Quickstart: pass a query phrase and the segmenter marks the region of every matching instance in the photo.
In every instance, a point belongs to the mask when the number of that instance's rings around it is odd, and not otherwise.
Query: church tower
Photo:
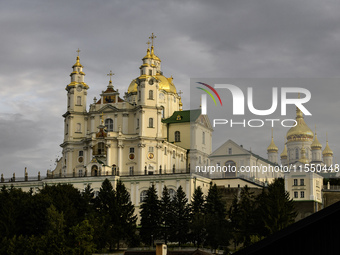
[[[287,133],[287,139],[288,161],[289,164],[293,164],[299,161],[302,157],[301,153],[303,147],[304,149],[306,159],[310,162],[312,157],[311,156],[311,145],[313,141],[314,135],[313,131],[308,127],[304,120],[302,111],[298,108],[296,108],[296,118],[297,126],[291,127]]]
[[[318,140],[316,130],[315,132],[315,137],[313,142],[311,146],[312,154],[312,162],[318,163],[322,162],[322,146],[320,142]]]
[[[275,144],[273,138],[273,128],[272,131],[271,142],[267,149],[268,156],[268,160],[272,162],[277,164],[278,162],[278,148]]]
[[[333,165],[333,152],[330,148],[328,142],[328,136],[327,134],[327,139],[325,148],[322,153],[323,155],[323,160],[326,166],[328,166],[328,167]]]
[[[87,114],[86,107],[87,91],[89,87],[84,81],[85,74],[83,71],[83,67],[80,63],[79,54],[80,50],[78,49],[78,55],[76,59],[76,63],[72,66],[73,70],[70,76],[72,81],[66,86],[67,96],[67,112],[63,115],[64,119],[64,141],[61,146],[63,149],[63,154],[62,171],[58,174],[63,175],[72,174],[72,170],[74,166],[74,161],[78,160],[74,157],[75,143],[86,137],[86,130],[87,132],[86,124]]]

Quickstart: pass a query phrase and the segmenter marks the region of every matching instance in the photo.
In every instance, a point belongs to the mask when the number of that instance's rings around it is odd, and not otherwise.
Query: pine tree
[[[162,240],[163,238],[166,244],[167,244],[169,237],[169,232],[170,234],[171,230],[169,230],[171,222],[172,213],[173,209],[169,192],[166,186],[164,186],[161,199],[160,202],[161,222],[162,229],[161,234]]]
[[[251,236],[255,234],[254,232],[254,228],[255,206],[255,198],[253,194],[247,186],[241,189],[240,200],[238,203],[238,230],[240,234],[242,237],[240,241],[241,242],[246,246],[250,245],[251,243]]]
[[[204,221],[204,217],[205,211],[204,212],[205,201],[202,190],[200,186],[198,186],[195,190],[193,196],[190,206],[190,213],[191,219],[190,224],[191,238],[194,243],[197,247],[197,248],[203,243],[205,235]]]
[[[289,192],[285,191],[283,179],[277,179],[268,186],[268,190],[264,197],[262,210],[260,212],[263,216],[263,223],[269,234],[274,233],[288,226],[294,222],[297,214],[295,208],[293,200],[289,196]]]
[[[215,249],[219,246],[229,246],[229,235],[226,217],[227,215],[226,211],[225,206],[218,191],[216,184],[211,185],[206,199],[205,210],[205,227],[207,232],[206,239],[207,244],[212,248]]]
[[[171,221],[170,225],[171,233],[171,240],[179,243],[179,247],[182,243],[184,243],[188,241],[189,226],[190,215],[190,211],[188,203],[188,199],[187,199],[182,187],[180,185],[173,200],[172,201],[173,212]]]
[[[160,210],[160,204],[155,187],[153,185],[147,190],[146,197],[141,206],[141,213],[140,211],[141,219],[141,223],[140,236],[142,241],[146,244],[153,245],[153,241],[161,237],[160,232],[160,219],[161,215]]]
[[[115,192],[111,183],[108,179],[105,179],[102,184],[98,195],[95,200],[95,206],[97,210],[97,222],[95,229],[95,236],[100,235],[102,238],[95,240],[98,241],[98,248],[105,248],[106,245],[109,245],[109,248],[111,251],[115,243],[115,221],[114,222],[116,210],[115,197]],[[95,222],[91,222],[92,224]]]
[[[116,186],[115,209],[114,219],[115,231],[114,235],[116,240],[117,246],[118,251],[119,247],[120,240],[125,240],[131,243],[136,240],[136,226],[137,216],[135,215],[134,206],[130,200],[130,196],[124,184],[119,179]]]

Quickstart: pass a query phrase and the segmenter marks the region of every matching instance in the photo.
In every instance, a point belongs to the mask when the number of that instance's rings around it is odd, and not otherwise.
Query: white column
[[[122,174],[123,170],[122,167],[122,163],[123,159],[122,158],[123,154],[122,150],[123,150],[124,145],[122,144],[123,142],[119,140],[118,143],[118,164],[119,174]]]
[[[111,144],[108,144],[106,145],[107,149],[107,156],[106,154],[107,160],[107,165],[111,167],[112,166],[111,151]]]
[[[136,190],[135,204],[137,207],[139,204],[139,182],[136,182],[136,187],[135,192]]]
[[[135,200],[135,196],[134,187],[135,186],[133,181],[132,183],[131,181],[130,188],[130,193],[132,205],[133,203],[135,205],[136,204]]]

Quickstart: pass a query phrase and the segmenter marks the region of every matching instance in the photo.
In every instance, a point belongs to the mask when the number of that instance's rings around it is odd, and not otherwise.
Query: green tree
[[[142,202],[140,216],[141,214],[141,221],[140,236],[142,241],[146,244],[153,245],[153,240],[159,239],[161,237],[160,232],[160,203],[158,199],[156,190],[153,184],[147,191],[145,200]]]
[[[165,242],[167,244],[169,237],[170,230],[169,232],[172,214],[173,209],[169,192],[168,188],[165,185],[162,192],[162,196],[160,202],[161,223],[162,226],[161,237]]]
[[[207,233],[206,238],[206,244],[210,246],[211,248],[215,249],[219,246],[229,246],[229,238],[228,226],[226,218],[227,215],[225,206],[218,191],[216,184],[210,186],[208,194],[206,198],[205,211],[205,228]]]
[[[58,212],[53,204],[47,210],[48,226],[48,230],[46,235],[41,237],[45,246],[46,255],[47,254],[66,254],[67,248],[66,244],[65,229],[65,223],[64,216],[63,212]]]
[[[91,254],[96,251],[94,242],[93,237],[94,233],[94,229],[91,225],[88,220],[85,220],[70,229],[70,236],[72,237],[73,241],[73,248],[74,246],[73,253],[76,254],[83,254],[81,255]]]
[[[95,200],[95,206],[97,210],[97,226],[95,229],[96,235],[99,239],[96,239],[98,246],[98,248],[104,248],[108,245],[111,252],[115,244],[115,219],[116,209],[115,196],[115,192],[111,183],[108,179],[105,179],[102,184],[98,195]]]
[[[240,199],[235,198],[231,207],[229,211],[229,216],[231,223],[231,227],[233,231],[233,238],[235,245],[242,243],[246,246],[251,245],[251,237],[256,234],[254,227],[255,225],[254,219],[255,217],[255,197],[248,187],[241,188]]]
[[[205,228],[204,224],[205,208],[205,201],[202,190],[200,186],[198,186],[195,190],[193,196],[190,206],[190,216],[191,214],[190,228],[192,239],[197,248],[204,242],[205,238]]]
[[[136,234],[136,225],[137,217],[135,214],[134,206],[130,200],[130,196],[124,185],[121,180],[117,181],[115,196],[115,213],[113,214],[114,218],[115,231],[114,234],[115,241],[117,244],[117,249],[119,249],[119,244],[121,240],[125,240],[129,243],[135,243],[137,239]]]
[[[177,190],[176,194],[171,202],[173,210],[172,217],[170,225],[171,233],[171,241],[178,242],[179,246],[183,243],[187,242],[188,240],[189,226],[190,215],[190,211],[188,203],[188,199],[187,199],[182,187],[180,185]]]
[[[285,189],[284,184],[284,179],[281,178],[276,180],[268,186],[268,190],[263,196],[261,206],[258,212],[262,216],[263,224],[266,230],[268,235],[272,234],[286,227],[295,222],[296,214],[294,203],[292,199],[290,199],[289,194]]]

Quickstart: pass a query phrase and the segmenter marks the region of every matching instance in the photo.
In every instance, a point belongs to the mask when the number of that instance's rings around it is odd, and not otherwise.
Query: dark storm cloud
[[[147,38],[153,31],[156,35],[155,52],[161,58],[163,71],[166,76],[173,75],[177,89],[184,91],[183,97],[189,97],[190,77],[271,77],[275,78],[290,77],[337,77],[340,68],[339,47],[340,3],[333,1],[228,1],[47,1],[36,0],[34,1],[4,1],[0,3],[1,58],[0,65],[1,98],[0,103],[1,142],[0,146],[1,164],[1,171],[7,176],[11,175],[13,169],[20,169],[27,165],[33,171],[45,172],[60,150],[59,145],[62,141],[63,120],[61,116],[66,111],[66,94],[65,87],[69,82],[69,74],[75,61],[76,49],[81,48],[80,56],[86,75],[86,81],[90,88],[88,95],[88,103],[107,86],[108,80],[107,73],[111,70],[116,74],[113,78],[114,85],[123,93],[129,84],[138,74],[141,58],[145,55]],[[320,87],[313,88],[312,96],[318,98],[317,105],[313,118],[318,118],[328,128],[329,136],[336,134],[334,129],[338,122],[337,111],[339,94],[337,88],[324,90]],[[260,133],[250,142],[259,147],[266,148],[268,141],[267,134]],[[6,134],[10,131],[20,132],[23,125],[25,132],[13,137]],[[329,144],[339,154],[339,139]],[[188,99],[183,101],[185,108],[189,107]],[[317,119],[313,119],[312,128]],[[265,154],[265,149],[258,153]]]

